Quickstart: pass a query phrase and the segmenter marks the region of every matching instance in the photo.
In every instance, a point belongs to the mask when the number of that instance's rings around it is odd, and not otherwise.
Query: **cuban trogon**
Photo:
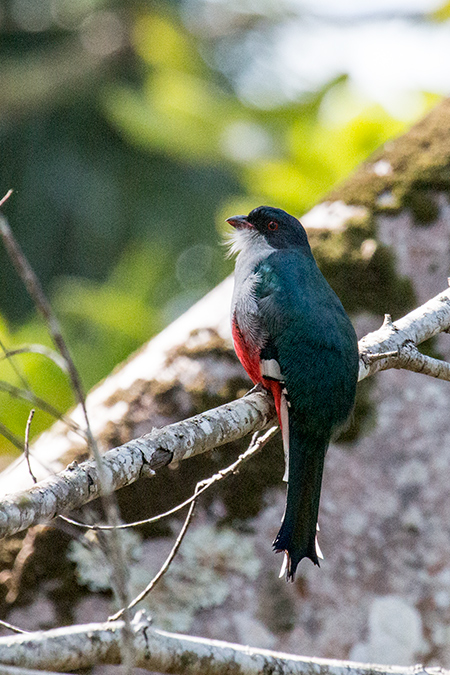
[[[232,334],[237,355],[252,381],[272,392],[281,429],[285,456],[286,506],[281,527],[273,543],[276,552],[286,552],[280,576],[285,572],[287,581],[293,581],[298,564],[305,556],[318,566],[322,556],[317,540],[319,503],[325,455],[330,441],[344,428],[353,409],[358,372],[358,347],[355,331],[339,299],[320,271],[312,254],[305,230],[298,220],[281,209],[261,205],[246,216],[240,215],[226,219],[235,229],[232,235],[231,252],[237,254],[232,311]]]

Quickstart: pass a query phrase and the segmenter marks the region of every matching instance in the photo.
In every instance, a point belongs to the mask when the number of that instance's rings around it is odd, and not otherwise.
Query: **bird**
[[[225,219],[234,229],[230,235],[230,255],[237,254],[231,313],[232,335],[236,354],[252,381],[272,393],[281,430],[285,460],[284,479],[287,483],[286,504],[281,526],[273,544],[274,551],[285,553],[280,575],[293,583],[298,563],[306,557],[320,567],[319,558],[323,558],[317,539],[319,505],[325,455],[329,444],[346,426],[354,408],[359,359],[357,339],[353,326],[341,302],[322,274],[313,256],[305,230],[298,219],[277,207],[259,206],[246,215],[233,216]]]

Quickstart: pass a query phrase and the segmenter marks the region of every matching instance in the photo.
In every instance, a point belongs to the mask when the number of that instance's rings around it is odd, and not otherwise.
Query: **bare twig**
[[[37,396],[29,389],[22,389],[13,385],[6,381],[0,380],[0,391],[4,391],[14,398],[19,398],[27,401],[36,407],[52,416],[53,417],[62,421],[73,431],[85,439],[86,435],[83,429],[76,423],[52,405],[43,399]]]
[[[41,458],[34,455],[30,449],[29,454],[32,459],[37,463],[46,471],[46,475],[54,475],[55,471],[47,463],[43,462]],[[18,448],[22,451],[22,456],[18,458],[17,462],[20,463],[25,462],[25,456],[23,452],[24,448],[23,442],[19,439],[19,443]],[[14,470],[14,466],[18,464],[14,463],[7,466],[2,472],[2,476],[8,476],[8,474]],[[2,425],[0,425],[0,434],[1,430]]]
[[[73,361],[69,350],[63,337],[59,322],[52,310],[51,306],[35,273],[14,236],[5,217],[0,214],[0,232],[7,252],[36,307],[45,320],[49,333],[57,349],[65,361],[75,394],[82,409],[85,422],[88,445],[96,461],[99,481],[102,487],[101,492],[102,501],[109,523],[114,526],[121,521],[110,481],[104,469],[98,447],[91,430],[85,402],[85,396],[80,377]],[[125,606],[129,604],[127,585],[127,568],[120,538],[114,528],[111,532],[110,552],[115,572],[113,576],[113,585],[119,604]],[[130,638],[130,627],[128,615],[125,614],[124,648],[125,652],[126,670],[131,672],[133,657]],[[1,206],[9,194],[0,202]]]
[[[117,526],[117,529],[122,530],[150,524],[157,522],[178,512],[193,502],[198,496],[194,493],[193,495],[181,503],[169,510],[152,517],[129,523],[122,523]],[[74,526],[88,530],[97,531],[107,531],[111,529],[111,526],[107,525],[93,524],[88,524],[63,515],[57,516],[62,520]],[[207,489],[205,485],[199,494]]]
[[[129,611],[133,608],[151,592],[157,583],[168,570],[179,548],[186,533],[193,516],[197,500],[200,495],[214,484],[219,481],[238,471],[239,467],[260,451],[267,443],[279,430],[277,426],[273,426],[262,437],[255,433],[247,450],[237,458],[238,459],[225,469],[221,470],[209,478],[198,482],[192,496],[181,505],[172,509],[170,514],[190,503],[190,507],[182,528],[168,556],[158,572],[143,591],[135,597],[128,607]],[[122,609],[110,617],[107,621],[115,621],[121,618],[125,609]],[[141,522],[153,522],[162,518],[169,514],[169,512]],[[137,523],[126,525],[129,527]]]
[[[49,330],[50,335],[56,347],[66,362],[68,370],[77,398],[82,405],[85,397],[80,378],[62,334],[59,322],[55,316],[39,281],[13,234],[5,217],[0,215],[0,232],[7,252],[20,277],[24,283],[29,294],[34,302],[36,307],[43,317]],[[86,420],[87,427],[89,427],[88,420]],[[0,206],[5,201],[1,200]]]
[[[12,195],[13,191],[12,189],[9,189],[2,199],[0,199],[0,209],[10,197]]]
[[[12,359],[13,354],[10,354],[4,343],[0,339],[0,346],[4,353],[4,356],[0,357],[0,361],[6,358],[9,360],[10,365],[25,388],[32,390],[26,378],[22,372],[18,367],[15,362],[13,358]]]
[[[9,630],[15,633],[20,634],[25,634],[30,632],[17,627],[3,620],[0,620],[0,625]]]
[[[32,478],[34,483],[37,483],[37,480],[32,471],[30,463],[29,452],[29,435],[31,423],[34,416],[35,410],[31,409],[27,422],[25,436],[24,453],[28,467],[29,472]]]
[[[0,422],[0,435],[4,436],[9,442],[22,452],[23,450],[23,443],[22,439],[17,436],[10,431],[4,424]]]
[[[108,618],[108,621],[115,621],[121,618],[126,610],[130,610],[134,607],[150,593],[157,583],[167,571],[176,554],[177,553],[187,531],[192,519],[195,508],[198,495],[197,488],[201,485],[198,483],[194,494],[194,498],[191,504],[182,528],[168,556],[158,572],[142,592],[137,595],[130,603],[127,608],[123,608],[113,615]]]
[[[255,434],[248,449],[238,457],[236,461],[226,468],[221,470],[209,478],[198,483],[193,494],[186,500],[171,509],[167,511],[152,517],[130,523],[120,524],[116,529],[128,529],[157,522],[176,513],[195,501],[199,496],[217,482],[227,477],[238,470],[240,466],[260,451],[273,435],[279,431],[279,427],[275,426],[269,429],[264,435],[258,437],[258,433]],[[109,530],[112,526],[94,524],[96,525],[87,524],[65,516],[58,516],[63,520],[78,527],[90,530]]]
[[[62,371],[67,373],[67,365],[64,359],[55,351],[41,344],[27,344],[14,349],[6,349],[4,345],[0,342],[0,345],[4,351],[4,355],[0,357],[0,361],[22,354],[38,354],[44,356],[54,362]]]
[[[5,216],[0,215],[0,233],[7,252],[19,276],[23,281],[30,296],[33,300],[37,309],[44,318],[50,335],[57,349],[65,361],[75,394],[83,410],[86,426],[86,432],[89,446],[99,464],[99,470],[104,489],[104,495],[108,492],[106,476],[102,476],[101,457],[91,431],[85,403],[85,396],[79,375],[62,334],[59,322],[52,310],[51,306],[35,273],[14,236]],[[0,203],[2,205],[13,191],[9,191]]]

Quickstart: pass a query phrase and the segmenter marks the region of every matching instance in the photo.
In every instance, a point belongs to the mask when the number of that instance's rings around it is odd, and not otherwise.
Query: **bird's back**
[[[311,254],[291,250],[287,251],[276,251],[259,264],[256,270],[262,281],[257,288],[257,299],[266,334],[273,336],[269,345],[281,366],[292,405],[292,411],[302,425],[320,430],[330,429],[330,433],[344,423],[352,410],[358,371],[358,349],[355,331],[339,299],[321,273]]]

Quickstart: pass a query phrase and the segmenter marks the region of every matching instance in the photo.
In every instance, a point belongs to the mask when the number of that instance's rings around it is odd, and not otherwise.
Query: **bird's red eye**
[[[270,221],[268,224],[268,229],[272,231],[274,231],[278,229],[278,223],[274,221]]]

